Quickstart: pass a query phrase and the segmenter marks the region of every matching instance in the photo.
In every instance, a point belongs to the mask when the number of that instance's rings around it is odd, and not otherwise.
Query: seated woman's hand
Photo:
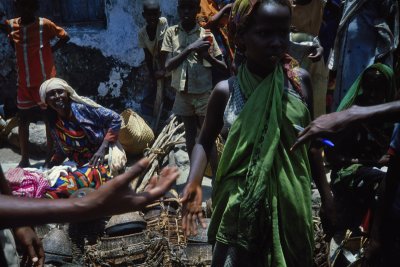
[[[194,183],[189,182],[184,189],[183,196],[180,200],[183,206],[183,213],[182,226],[187,236],[193,235],[197,235],[197,222],[199,222],[204,229],[206,226],[203,216],[203,211],[201,206],[202,200],[202,190],[201,185]]]
[[[96,168],[101,165],[103,164],[105,156],[106,148],[105,146],[101,145],[100,147],[90,160],[89,162],[89,166]]]

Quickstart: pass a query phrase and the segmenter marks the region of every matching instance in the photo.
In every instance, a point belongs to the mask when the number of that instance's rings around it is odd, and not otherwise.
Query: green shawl
[[[389,88],[384,88],[382,89],[387,90],[387,94],[388,98],[384,100],[386,102],[394,100],[396,93],[396,88],[394,74],[393,70],[388,66],[384,64],[378,63],[370,66],[364,70],[353,84],[340,103],[339,108],[338,106],[337,111],[341,111],[347,109],[352,106],[357,97],[362,94],[361,82],[365,72],[370,69],[375,69],[381,72],[386,78],[390,84]]]
[[[306,145],[293,152],[288,151],[297,138],[297,133],[293,126],[295,124],[305,127],[309,122],[309,112],[297,94],[284,91],[284,74],[281,64],[270,75],[263,79],[253,74],[244,65],[240,68],[237,78],[242,92],[247,99],[246,103],[230,130],[219,165],[213,189],[213,202],[214,210],[209,229],[209,241],[216,241],[240,247],[261,254],[259,266],[287,266],[308,267],[312,265],[313,241],[310,182],[311,177]]]

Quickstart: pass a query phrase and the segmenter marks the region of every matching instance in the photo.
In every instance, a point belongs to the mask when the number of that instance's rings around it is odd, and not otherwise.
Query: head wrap
[[[363,93],[362,88],[362,79],[367,70],[372,69],[376,70],[383,74],[389,82],[389,88],[382,88],[382,90],[386,90],[386,99],[383,101],[386,102],[393,101],[396,96],[396,86],[394,73],[392,69],[388,66],[384,64],[378,63],[372,65],[368,67],[361,73],[357,79],[350,88],[340,103],[339,108],[338,106],[337,111],[341,111],[350,107],[353,105],[357,97]]]
[[[92,100],[86,97],[80,96],[76,93],[76,92],[65,80],[58,78],[52,78],[48,80],[47,80],[40,85],[39,93],[42,104],[46,107],[46,95],[49,91],[57,89],[63,89],[67,92],[70,99],[76,102],[97,108],[101,106]]]

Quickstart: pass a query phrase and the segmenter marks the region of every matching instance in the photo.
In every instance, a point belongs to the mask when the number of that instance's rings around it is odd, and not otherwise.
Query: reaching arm
[[[183,218],[182,222],[183,228],[187,235],[197,234],[197,226],[196,221],[199,220],[204,228],[205,226],[202,215],[201,203],[202,201],[202,192],[201,185],[205,169],[214,143],[223,126],[223,116],[226,104],[229,98],[229,86],[227,81],[222,81],[216,85],[211,95],[208,106],[206,116],[199,138],[198,143],[195,145],[192,153],[190,170],[187,183],[183,191],[183,196],[181,200],[183,204]]]
[[[231,3],[226,5],[223,8],[213,16],[210,19],[206,24],[204,27],[205,28],[212,28],[218,26],[218,25],[223,17],[229,15],[230,12],[233,4]]]
[[[395,101],[384,104],[366,107],[354,106],[346,110],[323,115],[311,122],[309,126],[305,128],[305,130],[300,133],[298,139],[292,148],[294,149],[312,139],[327,136],[341,131],[352,125],[367,121],[371,122],[382,121],[394,122],[399,121],[400,115],[400,101]]]
[[[143,208],[147,204],[159,198],[170,188],[173,183],[179,176],[177,167],[171,168],[167,167],[162,170],[158,181],[153,178],[151,184],[147,192],[137,194],[129,188],[129,183],[143,171],[145,170],[149,163],[148,159],[142,159],[131,167],[127,172],[116,177],[108,182],[92,193],[83,198],[53,200],[45,199],[31,199],[0,195],[0,229],[10,227],[42,224],[46,223],[75,222],[82,220],[88,220],[114,214],[119,214]],[[2,170],[0,176],[4,179]]]

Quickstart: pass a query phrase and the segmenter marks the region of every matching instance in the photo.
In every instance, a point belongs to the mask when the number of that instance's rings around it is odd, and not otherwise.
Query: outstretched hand
[[[188,183],[184,189],[182,198],[180,200],[183,206],[183,213],[182,226],[184,231],[187,236],[193,235],[197,235],[197,223],[199,222],[203,228],[207,228],[203,216],[203,212],[201,204],[202,204],[202,190],[201,185],[194,183]]]
[[[92,157],[89,162],[89,166],[92,167],[96,168],[103,164],[105,156],[106,151],[106,147],[102,145],[101,145],[97,151]]]
[[[345,129],[352,121],[352,117],[349,111],[350,109],[346,110],[332,113],[320,116],[309,124],[301,133],[300,131],[298,138],[295,143],[290,150],[293,150],[309,141],[313,140],[317,138],[322,137],[339,132]]]
[[[21,266],[38,266],[40,267],[44,265],[44,259],[45,255],[41,240],[39,238],[31,227],[19,227],[14,229],[14,233],[17,243],[23,247],[24,253]]]
[[[130,182],[139,175],[147,168],[149,161],[147,158],[143,158],[131,167],[129,170],[122,174],[117,176],[102,186],[96,191],[83,198],[84,204],[89,206],[89,210],[94,212],[93,216],[96,217],[105,215],[118,214],[140,209],[146,205],[158,199],[168,191],[179,176],[178,168],[174,167],[167,167],[162,170],[158,179],[155,177],[152,178],[146,192],[138,193],[134,192],[129,186]]]

